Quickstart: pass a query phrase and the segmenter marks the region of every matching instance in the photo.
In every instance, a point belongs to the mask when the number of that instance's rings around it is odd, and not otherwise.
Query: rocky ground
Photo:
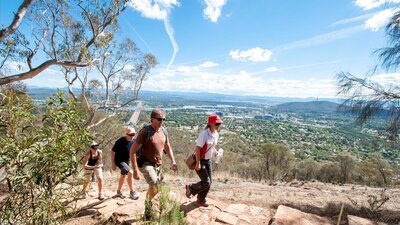
[[[337,224],[340,214],[340,224],[400,224],[400,189],[386,189],[383,194],[390,199],[377,209],[373,209],[379,205],[383,189],[354,185],[334,185],[317,182],[306,183],[295,181],[284,183],[277,183],[273,185],[245,181],[215,173],[213,185],[208,197],[210,205],[208,208],[200,207],[194,204],[195,198],[189,199],[184,196],[184,184],[197,181],[196,177],[188,178],[168,176],[164,179],[171,187],[171,193],[180,204],[181,208],[185,213],[187,220],[190,224],[274,224],[278,225],[291,224]],[[96,183],[92,183],[89,196],[74,203],[78,210],[75,216],[65,223],[69,225],[80,224],[139,224],[143,215],[145,194],[147,186],[143,180],[134,181],[135,189],[140,192],[140,200],[122,199],[115,196],[118,173],[106,176],[104,192],[106,199],[101,201],[97,199]],[[124,183],[123,191],[127,196],[130,191]],[[340,213],[343,206],[342,215]]]

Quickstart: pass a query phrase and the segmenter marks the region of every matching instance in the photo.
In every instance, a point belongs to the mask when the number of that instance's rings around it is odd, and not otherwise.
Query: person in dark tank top
[[[86,196],[87,189],[91,178],[93,174],[95,174],[97,178],[98,190],[98,199],[103,201],[104,197],[102,193],[103,181],[103,176],[102,171],[103,161],[102,150],[99,149],[99,144],[93,141],[91,144],[91,149],[85,153],[83,161],[84,165],[85,172],[84,177],[85,177],[83,187],[82,193]]]

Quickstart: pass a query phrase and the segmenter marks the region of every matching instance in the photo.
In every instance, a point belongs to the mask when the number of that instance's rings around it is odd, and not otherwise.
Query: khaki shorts
[[[85,169],[84,177],[86,181],[89,181],[91,178],[93,173],[95,174],[98,179],[103,179],[103,177],[102,168],[98,168],[98,169],[91,170],[87,170]]]
[[[161,183],[163,179],[163,176],[161,166],[154,165],[154,164],[147,161],[146,160],[143,164],[143,166],[139,168],[140,171],[143,175],[146,181],[149,185],[156,185]]]

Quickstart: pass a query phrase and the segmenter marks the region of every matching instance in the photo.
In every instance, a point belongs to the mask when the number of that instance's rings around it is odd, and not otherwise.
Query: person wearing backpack
[[[133,169],[129,166],[130,156],[130,147],[134,138],[135,134],[135,129],[132,127],[127,127],[125,130],[125,135],[121,137],[116,141],[111,150],[110,156],[112,165],[112,170],[116,170],[116,166],[120,169],[121,173],[118,183],[117,194],[115,195],[121,198],[126,198],[121,191],[122,186],[124,182],[126,175],[127,177],[127,181],[130,191],[129,197],[134,200],[137,200],[139,197],[139,193],[133,190]]]
[[[165,152],[170,161],[173,171],[177,171],[177,166],[167,133],[165,129],[162,125],[165,120],[165,113],[159,109],[153,109],[150,116],[150,124],[143,127],[139,132],[135,141],[132,145],[130,152],[131,156],[131,162],[134,172],[134,178],[139,179],[138,171],[140,171],[148,184],[148,188],[146,196],[147,200],[151,200],[158,192],[158,186],[163,179],[162,168],[161,169],[162,163],[163,152]],[[140,165],[138,167],[138,161],[140,161]]]
[[[195,170],[199,177],[200,181],[196,183],[185,185],[185,193],[187,198],[191,198],[192,194],[193,196],[197,195],[197,199],[195,203],[200,206],[208,207],[208,204],[206,200],[207,195],[210,189],[212,183],[211,166],[211,159],[213,155],[217,153],[216,146],[217,145],[219,136],[218,131],[222,122],[221,118],[216,114],[212,114],[208,117],[208,121],[206,127],[200,133],[197,139],[195,154],[196,161]]]

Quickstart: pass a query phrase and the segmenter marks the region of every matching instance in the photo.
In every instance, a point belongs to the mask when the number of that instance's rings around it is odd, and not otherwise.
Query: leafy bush
[[[75,101],[65,99],[61,91],[48,99],[42,114],[35,113],[36,108],[27,94],[9,88],[1,94],[0,105],[0,169],[5,171],[5,179],[8,184],[9,191],[0,202],[0,224],[50,224],[59,223],[67,213],[67,209],[64,203],[68,197],[73,196],[74,188],[68,187],[63,183],[67,178],[76,173],[80,159],[79,155],[85,150],[85,146],[91,139],[87,130],[83,128],[84,116],[77,109],[77,105]]]
[[[159,185],[159,192],[151,201],[147,200],[145,202],[145,219],[148,224],[161,224],[180,225],[184,225],[189,223],[185,220],[184,213],[180,209],[179,203],[171,197],[170,192],[170,187],[166,185]]]

